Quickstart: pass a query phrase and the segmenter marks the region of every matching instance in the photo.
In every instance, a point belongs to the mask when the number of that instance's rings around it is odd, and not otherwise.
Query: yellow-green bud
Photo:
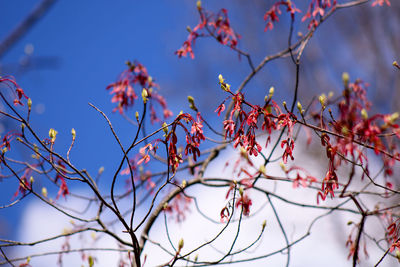
[[[259,170],[259,172],[265,175],[266,171],[265,166],[264,165],[260,165]]]
[[[150,84],[153,80],[152,76],[148,76],[148,81]]]
[[[197,262],[198,258],[198,254],[196,254],[194,260],[194,262]]]
[[[287,109],[287,105],[286,100],[285,102],[284,100],[282,104],[285,109]]]
[[[196,111],[198,111],[197,107],[195,106],[194,99],[192,96],[188,96],[187,98],[190,105],[189,107],[193,110]]]
[[[2,152],[3,154],[7,152],[8,151],[7,147],[4,147],[2,150]]]
[[[94,260],[92,256],[90,256],[89,255],[88,260],[89,267],[93,267],[94,265]]]
[[[233,180],[234,185],[237,185],[237,180]]]
[[[349,133],[349,129],[345,126],[343,126],[341,130],[341,131],[343,135],[347,135]]]
[[[41,189],[42,194],[46,199],[48,195],[47,188],[46,187],[42,187],[42,191]]]
[[[347,88],[349,83],[350,78],[348,73],[346,72],[345,71],[342,75],[342,80],[345,88]]]
[[[240,186],[239,191],[240,196],[243,196],[244,192],[244,190],[242,186],[241,188]]]
[[[32,104],[32,100],[29,98],[27,102],[28,108],[30,111]]]
[[[146,103],[148,99],[147,96],[148,98],[148,93],[146,89],[144,88],[143,87],[142,94],[143,103]]]
[[[323,109],[325,109],[326,105],[326,96],[327,95],[323,94],[319,96],[319,101]]]
[[[274,94],[274,88],[272,85],[269,90],[269,98],[273,98],[272,97]]]
[[[187,184],[186,180],[183,180],[181,186],[183,188],[185,188]]]
[[[34,181],[34,179],[32,175],[30,178],[30,183],[32,184]]]
[[[364,120],[367,120],[368,118],[368,114],[366,110],[366,109],[363,108],[361,111],[361,115]]]
[[[21,125],[22,132],[24,130],[26,125],[23,123]]]
[[[49,136],[52,142],[54,143],[54,142],[56,138],[56,136],[58,132],[52,128],[49,130]]]
[[[281,168],[284,172],[287,172],[287,169],[284,163],[282,162],[279,163],[279,164]]]
[[[169,128],[168,130],[168,126],[166,122],[165,121],[162,125],[164,133],[167,134],[168,134]]]
[[[399,113],[398,112],[394,112],[396,113],[391,114],[389,121],[390,119],[390,123],[394,123],[399,117]]]
[[[20,142],[22,142],[22,139],[19,137],[17,137],[16,140]]]
[[[76,132],[74,128],[72,128],[71,131],[72,137],[74,141],[76,137]]]
[[[200,11],[201,7],[201,2],[202,1],[198,0],[196,4],[198,10],[199,9]]]
[[[135,117],[138,122],[139,122],[139,114],[137,110],[135,113]]]
[[[222,75],[220,74],[219,75],[218,77],[219,81],[220,84],[224,83],[224,79]]]
[[[181,250],[182,249],[184,245],[184,241],[182,237],[179,241],[178,246],[178,250]]]
[[[352,225],[354,223],[352,221],[348,221],[347,224],[348,225]]]
[[[189,26],[187,26],[186,29],[190,34],[192,31],[191,27]]]
[[[262,229],[264,230],[266,226],[266,220],[264,220],[262,224]]]

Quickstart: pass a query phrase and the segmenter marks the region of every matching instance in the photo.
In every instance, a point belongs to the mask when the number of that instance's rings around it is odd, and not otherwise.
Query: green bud
[[[266,226],[266,220],[264,220],[262,224],[262,229],[264,230]]]
[[[179,241],[178,246],[178,250],[181,250],[182,249],[184,245],[184,241],[182,237]]]
[[[166,122],[164,122],[162,126],[163,128],[164,133],[167,134],[168,134],[169,128],[168,130],[168,126]]]
[[[345,71],[342,75],[342,80],[345,88],[347,88],[349,83],[350,78],[348,73],[346,72]]]
[[[274,88],[272,85],[269,90],[269,98],[273,98],[272,97],[274,94]]]
[[[367,120],[368,118],[368,114],[366,110],[366,109],[363,108],[361,111],[361,115],[364,120]]]
[[[52,128],[49,130],[49,136],[51,140],[51,142],[55,143],[54,142],[56,138],[56,136],[58,132]]]
[[[32,100],[29,98],[27,102],[28,106],[29,111],[30,110],[32,105]]]
[[[76,132],[74,128],[72,128],[71,131],[72,137],[74,141],[76,137]]]
[[[323,109],[325,109],[326,105],[326,96],[327,95],[323,94],[319,96],[319,101]]]
[[[48,195],[47,187],[46,189],[46,187],[42,187],[42,191],[41,189],[42,194],[46,199]]]
[[[139,114],[137,110],[135,113],[135,117],[137,121],[138,123],[139,121]]]
[[[198,10],[200,10],[202,8],[201,5],[202,4],[200,0],[198,0],[196,4]]]
[[[143,103],[146,103],[148,100],[148,93],[146,89],[144,88],[143,88],[142,92],[141,96],[142,94]]]

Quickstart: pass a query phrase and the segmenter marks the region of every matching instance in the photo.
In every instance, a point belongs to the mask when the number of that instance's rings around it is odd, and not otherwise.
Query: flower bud
[[[349,83],[349,78],[350,80],[349,74],[346,72],[345,71],[342,75],[342,80],[345,88],[347,88]]]
[[[44,197],[47,198],[48,194],[47,189],[46,187],[42,187],[42,188],[41,192]]]
[[[142,94],[143,103],[145,104],[147,102],[148,98],[148,93],[146,89],[144,88],[143,88],[142,92],[141,96]]]
[[[168,127],[167,123],[165,121],[162,126],[163,128],[164,133],[167,135],[169,130]]]
[[[183,188],[185,188],[187,184],[186,180],[183,180],[181,186]]]
[[[269,98],[273,98],[272,97],[274,94],[274,88],[272,85],[269,90]]]
[[[264,230],[266,226],[266,220],[264,220],[262,224],[262,230]]]
[[[184,244],[184,241],[182,237],[179,241],[178,245],[178,249],[179,251],[183,248]]]
[[[366,109],[363,108],[361,111],[361,115],[364,120],[367,120],[368,118],[368,114],[366,110]]]
[[[327,95],[323,94],[319,96],[319,101],[323,109],[325,109],[326,105],[326,96]]]
[[[54,142],[56,138],[56,136],[58,132],[52,128],[49,130],[49,136],[51,140],[51,142],[55,143]]]
[[[76,132],[74,128],[71,129],[72,139],[75,140],[76,136]]]
[[[279,163],[279,164],[283,172],[284,171],[286,174],[287,170],[287,169],[284,163],[282,162]]]
[[[200,0],[198,0],[196,4],[198,10],[201,10],[202,6],[201,8],[201,4],[202,4]]]
[[[189,26],[187,26],[186,29],[190,34],[192,31],[191,27]]]
[[[244,191],[243,187],[239,187],[239,192],[240,196],[243,196],[244,192]]]
[[[30,183],[32,184],[34,181],[34,179],[32,175],[30,178]]]
[[[135,113],[135,117],[137,121],[138,123],[139,121],[139,114],[137,110]]]
[[[25,128],[25,124],[23,123],[22,122],[21,126],[22,132]]]
[[[187,98],[190,105],[189,107],[193,110],[196,111],[198,111],[197,107],[195,106],[194,99],[192,96],[188,96]]]
[[[265,166],[264,165],[260,165],[259,170],[259,172],[265,175],[266,171]]]
[[[222,75],[220,74],[219,75],[218,77],[219,81],[220,84],[224,83],[224,79]]]
[[[32,104],[32,100],[29,98],[27,102],[28,108],[30,111]]]

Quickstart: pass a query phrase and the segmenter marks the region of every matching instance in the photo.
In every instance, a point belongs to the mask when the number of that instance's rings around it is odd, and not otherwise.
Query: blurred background
[[[194,46],[195,59],[177,57],[174,53],[187,38],[186,26],[194,27],[199,21],[195,1],[181,0],[156,1],[152,0],[145,1],[123,0],[110,2],[16,0],[12,1],[0,0],[3,13],[0,19],[0,47],[19,24],[39,5],[48,2],[43,15],[17,40],[0,51],[0,76],[12,75],[33,102],[32,124],[41,136],[46,137],[50,128],[58,130],[56,149],[66,150],[70,143],[70,128],[76,128],[77,140],[71,156],[75,165],[95,174],[100,167],[105,167],[104,177],[111,175],[121,158],[121,153],[104,120],[88,103],[93,103],[108,115],[121,139],[123,144],[129,144],[136,129],[117,113],[112,113],[113,105],[106,87],[117,79],[119,73],[125,69],[125,61],[135,59],[142,63],[160,86],[160,92],[166,99],[171,110],[176,114],[181,110],[188,110],[187,96],[192,94],[203,117],[217,129],[222,121],[214,115],[214,111],[226,96],[219,88],[217,76],[221,73],[235,89],[251,71],[245,58],[239,58],[236,52],[219,44],[211,38],[199,38]],[[391,1],[391,7],[371,7],[370,3],[357,7],[338,11],[319,28],[305,50],[301,62],[299,96],[303,105],[308,104],[313,96],[332,91],[337,95],[342,91],[341,74],[348,71],[352,80],[359,78],[370,84],[368,95],[373,103],[373,112],[393,112],[399,110],[400,74],[392,65],[393,60],[400,60],[400,1]],[[275,1],[222,1],[203,1],[203,8],[216,12],[223,7],[228,9],[232,28],[242,36],[238,46],[242,50],[248,52],[256,66],[265,56],[281,51],[287,47],[290,17],[283,13],[272,31],[264,32],[263,15]],[[289,57],[270,62],[246,87],[244,92],[247,97],[257,103],[262,102],[270,87],[274,85],[276,101],[291,101],[293,97],[295,67]],[[6,239],[15,239],[27,206],[17,204],[11,208],[0,210],[0,236]],[[9,203],[18,186],[17,182],[4,180],[0,187],[0,206]],[[296,1],[303,14],[297,14],[293,41],[307,31],[307,23],[299,23],[307,8],[304,1]],[[21,126],[0,117],[0,135]],[[21,150],[20,159],[28,159],[31,155]],[[134,118],[135,107],[127,112],[127,117]]]

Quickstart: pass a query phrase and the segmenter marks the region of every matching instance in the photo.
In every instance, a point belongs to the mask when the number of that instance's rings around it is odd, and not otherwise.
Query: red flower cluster
[[[154,81],[152,77],[148,74],[147,69],[139,62],[135,61],[134,63],[128,62],[127,64],[129,68],[121,73],[119,78],[116,82],[111,84],[107,86],[106,90],[112,89],[110,94],[114,94],[111,101],[118,104],[114,109],[114,113],[117,110],[122,114],[124,111],[133,106],[135,101],[138,97],[135,91],[133,86],[136,85],[140,86],[141,91],[143,87],[147,89],[148,97],[150,100],[151,122],[158,122],[161,120],[156,116],[156,112],[153,105],[153,101],[157,102],[163,110],[163,115],[165,119],[169,117],[173,114],[167,107],[166,101],[162,96],[157,93],[155,89],[160,87]]]
[[[323,16],[328,8],[335,8],[337,4],[337,0],[333,0],[333,4],[332,5],[331,0],[312,0],[308,8],[307,13],[303,16],[302,21],[302,22],[312,17],[312,18],[308,26],[309,30],[310,29],[314,27],[317,27],[319,23],[317,20],[318,15]]]
[[[280,9],[280,6],[286,6],[287,10],[285,10],[291,14],[292,21],[293,20],[296,12],[301,12],[300,10],[296,8],[294,3],[291,1],[279,1],[272,5],[272,6],[264,15],[264,19],[267,23],[265,28],[264,31],[271,30],[273,29],[273,23],[279,21],[279,17],[277,16],[282,13]]]
[[[24,97],[26,99],[28,99],[22,88],[19,87],[19,86],[13,78],[9,77],[1,77],[0,75],[0,84],[2,84],[13,90],[15,87],[15,92],[16,96],[13,102],[14,102],[14,105],[19,105],[23,106],[23,104],[21,101],[22,97]]]
[[[177,143],[178,139],[176,134],[177,126],[180,126],[184,131],[186,135],[186,140],[185,155],[192,154],[195,162],[200,155],[199,145],[201,141],[205,140],[205,136],[203,135],[202,124],[202,119],[199,112],[197,115],[196,121],[189,113],[183,113],[178,115],[173,124],[170,132],[166,136],[165,142],[169,142],[168,149],[168,160],[173,172],[175,172],[179,165],[183,161],[181,156],[177,151]],[[185,124],[191,123],[190,132]]]
[[[179,57],[186,57],[188,53],[192,59],[194,59],[193,46],[195,42],[198,37],[214,37],[217,41],[223,45],[226,45],[232,48],[236,48],[238,41],[241,37],[231,28],[230,23],[228,16],[228,12],[226,9],[222,9],[216,14],[209,11],[204,10],[202,7],[198,7],[200,15],[200,22],[193,30],[188,27],[189,35],[186,41],[184,42],[182,47],[175,52]]]

